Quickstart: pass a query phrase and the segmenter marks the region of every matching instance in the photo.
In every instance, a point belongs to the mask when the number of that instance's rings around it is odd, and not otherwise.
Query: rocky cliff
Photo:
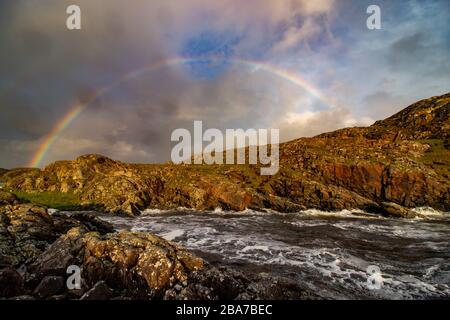
[[[238,211],[247,208],[261,209],[266,208],[288,212],[311,208],[333,210],[358,208],[370,211],[404,216],[409,214],[407,208],[427,206],[446,211],[450,210],[450,94],[419,101],[387,119],[366,128],[348,128],[310,138],[304,138],[280,144],[280,171],[274,176],[260,176],[258,167],[250,165],[145,165],[127,164],[98,155],[84,155],[72,161],[58,161],[42,169],[19,169],[7,171],[2,177],[8,188],[30,192],[53,191],[78,194],[81,202],[100,204],[105,211],[135,214],[146,208],[167,208],[183,206],[199,209],[214,209],[218,207]]]

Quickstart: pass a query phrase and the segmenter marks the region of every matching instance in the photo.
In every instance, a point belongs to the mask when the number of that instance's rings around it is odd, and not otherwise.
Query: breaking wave
[[[328,212],[317,210],[307,210],[292,214],[247,210],[243,212],[228,212],[224,210],[203,211],[181,208],[172,210],[146,210],[142,216],[135,218],[102,215],[119,229],[154,233],[168,240],[176,242],[193,251],[212,263],[234,267],[248,273],[264,272],[294,280],[301,286],[318,294],[324,298],[344,299],[353,298],[413,299],[450,298],[450,215],[427,208],[418,208],[414,211],[423,218],[409,220],[384,218],[356,210],[344,210],[337,212]],[[379,290],[369,290],[367,267],[373,265],[382,270],[377,279],[383,283]]]

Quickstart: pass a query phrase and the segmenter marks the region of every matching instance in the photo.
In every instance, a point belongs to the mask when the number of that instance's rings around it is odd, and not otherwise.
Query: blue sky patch
[[[193,61],[186,63],[194,77],[209,80],[217,77],[224,73],[231,64],[229,60],[234,56],[235,52],[234,48],[240,41],[240,37],[232,33],[220,32],[204,32],[187,40],[183,47],[181,55],[184,57],[193,59]]]

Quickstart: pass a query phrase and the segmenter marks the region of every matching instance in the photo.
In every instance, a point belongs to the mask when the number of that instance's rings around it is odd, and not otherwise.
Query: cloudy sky
[[[171,147],[170,134],[176,128],[192,128],[194,120],[203,120],[205,128],[280,128],[282,140],[314,135],[346,126],[368,125],[395,113],[414,101],[450,91],[450,1],[306,0],[190,0],[177,1],[157,0],[130,1],[126,0],[17,0],[0,2],[0,167],[28,166],[53,131],[59,133],[38,164],[45,165],[55,160],[70,159],[84,153],[98,153],[129,162],[160,162],[169,160]],[[70,31],[66,28],[66,7],[71,4],[79,4],[82,14],[82,30]],[[381,6],[382,30],[370,30],[366,27],[367,7],[372,4]],[[83,111],[58,132],[57,126],[75,106],[83,106]]]

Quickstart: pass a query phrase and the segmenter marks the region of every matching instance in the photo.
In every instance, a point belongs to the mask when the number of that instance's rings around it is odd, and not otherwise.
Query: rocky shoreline
[[[140,211],[149,208],[169,209],[183,207],[199,210],[212,210],[219,208],[224,210],[241,211],[248,208],[259,210],[270,209],[282,212],[296,212],[310,208],[330,211],[348,209],[358,209],[392,216],[411,217],[411,209],[417,207],[429,207],[443,211],[450,211],[450,93],[445,95],[420,101],[389,118],[366,128],[348,128],[310,138],[297,139],[280,145],[280,170],[275,176],[261,176],[258,165],[213,165],[129,164],[92,154],[81,156],[72,161],[58,161],[42,169],[26,168],[0,171],[0,178],[6,189],[32,193],[55,192],[74,195],[78,199],[79,205],[93,205],[105,212],[138,215]]]
[[[69,215],[57,212],[50,215],[46,209],[34,205],[21,203],[13,194],[1,192],[0,215],[0,299],[33,300],[37,299],[56,300],[78,299],[85,300],[130,299],[175,299],[179,300],[248,299],[314,299],[315,295],[302,291],[297,284],[281,278],[273,278],[263,274],[247,275],[231,269],[212,266],[200,258],[173,243],[148,233],[115,232],[110,224],[89,213],[74,213]],[[66,282],[69,276],[67,272],[69,266],[78,266],[81,271],[81,288],[69,289]]]

